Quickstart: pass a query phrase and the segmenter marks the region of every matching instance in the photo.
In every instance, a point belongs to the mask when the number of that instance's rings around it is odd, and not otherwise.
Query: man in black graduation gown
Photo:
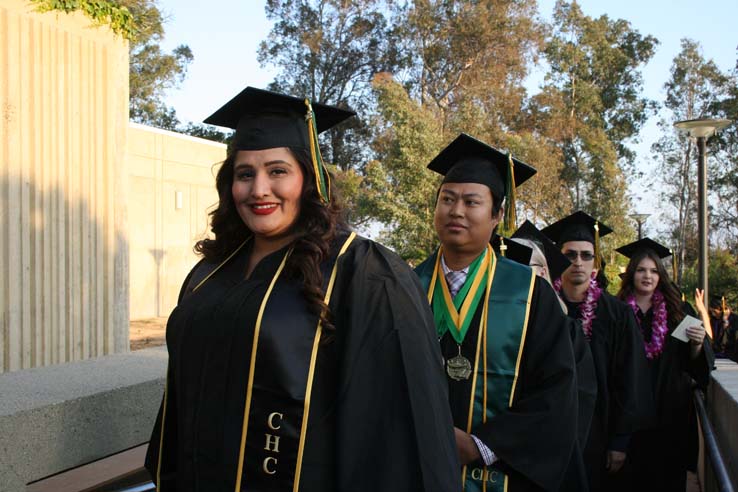
[[[648,425],[653,414],[653,400],[646,381],[646,360],[642,337],[630,308],[600,287],[596,281],[599,238],[613,231],[585,213],[579,211],[541,230],[557,244],[572,263],[556,284],[568,308],[568,316],[582,320],[582,328],[589,342],[595,368],[598,387],[594,413],[584,454],[591,490],[595,491],[604,490],[607,483],[607,473],[617,473],[623,465],[630,436],[633,432]]]
[[[551,287],[528,267],[496,255],[489,244],[490,238],[502,216],[502,202],[506,193],[505,179],[513,164],[517,185],[532,176],[536,170],[462,133],[429,164],[429,168],[445,176],[438,195],[434,223],[442,246],[416,269],[432,307],[448,377],[451,407],[462,470],[465,491],[501,490],[558,490],[569,463],[577,435],[577,393],[575,363],[569,334],[571,322],[564,315]]]

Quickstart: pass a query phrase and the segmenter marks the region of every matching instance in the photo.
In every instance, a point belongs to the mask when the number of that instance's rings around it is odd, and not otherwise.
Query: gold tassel
[[[310,100],[306,98],[304,102],[307,108],[307,113],[305,117],[307,122],[311,156],[316,183],[316,187],[322,202],[325,203],[330,203],[330,177],[324,165],[320,151],[317,128],[314,114]]]
[[[514,172],[514,163],[511,154],[508,152],[508,170],[506,182],[506,197],[503,229],[504,229],[503,233],[508,236],[512,235],[516,229],[516,188]]]
[[[669,249],[672,257],[672,279],[676,284],[677,280],[677,275],[678,274],[677,267],[677,260],[675,255],[673,249]]]
[[[502,236],[500,236],[500,245],[499,247],[500,253],[502,257],[506,257],[506,253],[507,247]]]
[[[594,267],[598,271],[601,267],[600,249],[599,226],[597,221],[595,221],[594,230],[595,230],[594,245],[595,262]]]

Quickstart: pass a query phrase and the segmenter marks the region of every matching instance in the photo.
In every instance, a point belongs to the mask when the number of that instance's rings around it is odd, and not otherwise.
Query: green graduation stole
[[[459,344],[463,342],[482,295],[486,289],[486,282],[490,267],[490,262],[494,260],[494,254],[490,246],[473,261],[469,267],[467,278],[463,286],[452,299],[446,279],[442,272],[440,261],[442,253],[440,249],[436,259],[433,276],[436,280],[431,282],[431,287],[428,291],[428,298],[431,303],[438,337],[441,338],[446,332],[450,332],[455,341]]]
[[[471,434],[473,429],[486,423],[488,419],[510,408],[514,399],[526,334],[535,274],[530,268],[499,256],[492,264],[486,280],[485,298],[478,336],[472,381],[466,431]],[[463,468],[463,492],[504,492],[508,485],[508,476],[496,467],[476,466]],[[415,269],[426,292],[430,291],[431,282],[440,250]]]

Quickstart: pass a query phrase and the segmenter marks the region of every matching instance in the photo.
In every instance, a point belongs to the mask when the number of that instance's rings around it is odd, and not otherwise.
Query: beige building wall
[[[128,43],[105,27],[96,27],[82,14],[36,13],[26,0],[0,0],[0,349],[0,372],[72,361],[128,350],[128,237],[126,221],[126,173],[124,157],[128,124]]]
[[[130,319],[167,316],[175,306],[182,282],[198,258],[193,251],[194,243],[208,233],[208,213],[218,200],[215,181],[218,165],[225,159],[226,145],[137,124],[131,122],[128,134],[129,201],[130,249]]]

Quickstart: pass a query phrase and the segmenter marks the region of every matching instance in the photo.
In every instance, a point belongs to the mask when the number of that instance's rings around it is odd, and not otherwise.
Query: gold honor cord
[[[194,292],[198,289],[218,271],[220,270],[223,265],[224,265],[238,253],[243,247],[251,238],[248,238],[243,242],[222,262],[211,272],[201,281],[194,287],[192,292]]]
[[[467,317],[474,314],[470,312],[474,299],[483,279],[485,270],[489,271],[490,259],[490,248],[489,246],[482,263],[479,268],[479,272],[475,277],[467,295],[461,307],[461,311],[457,312],[444,275],[440,276],[442,291],[446,307],[458,333],[461,334],[463,322]]]
[[[487,404],[487,336],[486,322],[484,331],[483,329],[482,346],[484,347],[483,354],[483,372],[484,376],[483,381],[483,410],[482,419],[483,425],[487,420],[487,416],[486,412]],[[485,294],[485,298],[482,315],[484,320],[488,319],[489,300],[491,289],[491,280],[487,282],[487,290]],[[483,469],[482,492],[486,492],[487,486],[487,479],[488,473],[486,463]],[[490,271],[488,274],[488,279],[492,277],[493,273]]]
[[[242,471],[248,426],[248,416],[250,412],[250,407],[252,394],[255,364],[257,352],[260,327],[266,304],[276,282],[284,267],[288,258],[291,255],[292,249],[291,247],[284,256],[262,300],[256,320],[253,338],[246,398],[242,428],[242,432],[236,481],[235,491],[239,492],[241,487],[242,475]]]
[[[166,415],[166,409],[168,397],[168,372],[169,368],[167,365],[167,370],[165,382],[162,417],[160,438],[159,447],[159,453],[157,467],[157,476],[156,491],[160,492],[160,479],[162,459],[163,452],[164,430]],[[222,262],[200,282],[193,288],[192,293],[197,290],[229,261],[236,255],[251,238],[249,238],[244,241]]]
[[[512,406],[517,382],[519,377],[519,370],[521,362],[523,350],[525,345],[530,312],[533,287],[534,289],[536,274],[531,270],[531,276],[527,299],[526,309],[523,327],[519,349],[515,367],[515,371],[508,406]]]
[[[313,344],[311,359],[305,396],[304,410],[297,457],[297,463],[293,487],[293,492],[298,492],[307,427],[308,423],[310,402],[316,362],[322,330],[322,324],[319,319]],[[325,295],[324,302],[326,306],[329,304],[337,273],[339,259],[346,251],[356,236],[356,232],[352,232],[343,245],[335,261]]]
[[[167,368],[164,393],[162,415],[161,430],[160,435],[156,477],[156,492],[160,492],[161,482],[161,470],[163,450],[164,432],[164,424],[166,416],[167,401],[168,391],[168,380],[169,362]]]
[[[485,294],[485,303],[480,321],[475,360],[475,364],[472,379],[470,402],[466,433],[471,434],[473,412],[474,408],[474,400],[481,346],[483,337],[486,337],[488,313],[489,298],[497,263],[496,256],[490,245],[487,245],[487,255],[491,255],[491,260],[486,266],[488,279],[486,284],[487,290]],[[465,464],[462,474],[462,490],[466,481],[467,467]],[[486,387],[486,349],[484,361],[485,367],[485,389]],[[484,397],[485,412],[486,414],[486,390]]]
[[[452,298],[444,275],[439,275],[442,251],[439,247],[430,287],[428,294],[429,303],[432,303],[436,280],[440,281],[441,285],[445,308],[455,326],[458,336],[452,336],[460,344],[459,337],[463,340],[464,333],[462,333],[464,324],[468,317],[473,316],[475,312],[470,312],[472,308],[475,308],[475,299],[486,273],[489,269],[491,262],[490,258],[495,257],[492,247],[488,245],[483,260],[479,267],[466,296],[459,312],[456,307]]]

